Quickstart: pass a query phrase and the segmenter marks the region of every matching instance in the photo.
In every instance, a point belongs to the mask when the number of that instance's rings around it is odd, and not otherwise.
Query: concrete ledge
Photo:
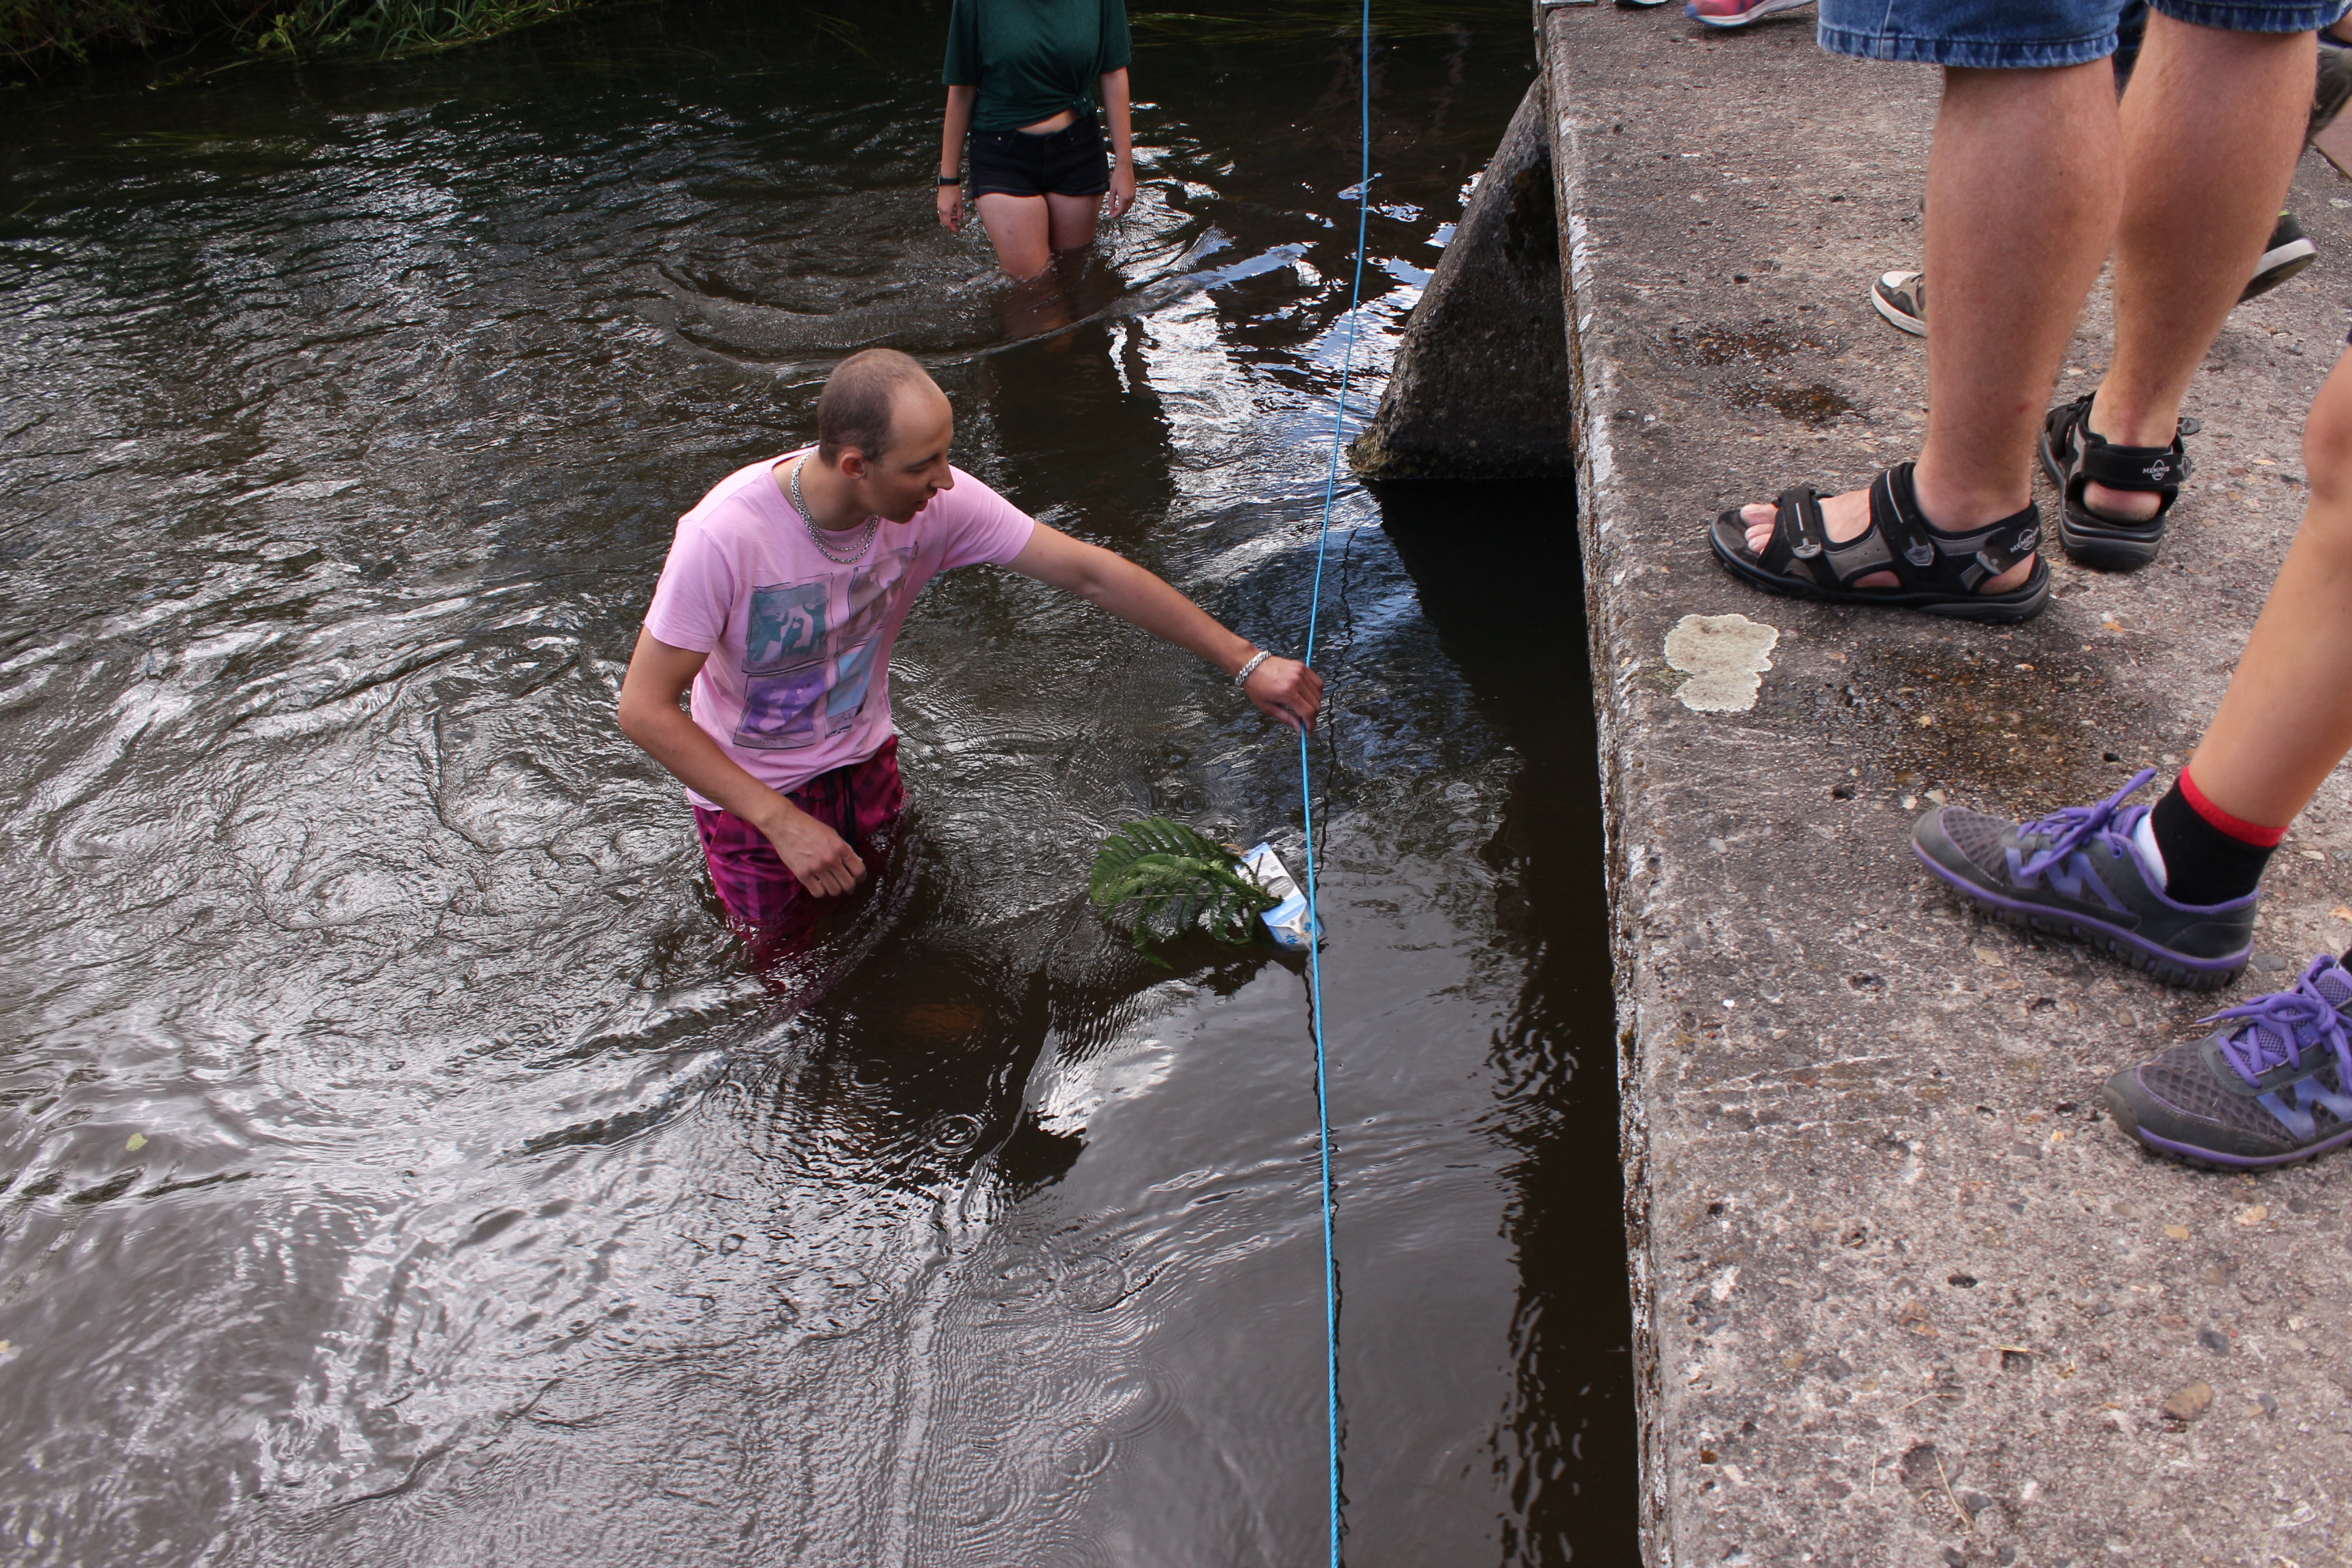
[[[2233,317],[2191,399],[2200,473],[2158,567],[2118,577],[2056,563],[2057,602],[2028,626],[1993,630],[1804,605],[1748,592],[1711,563],[1702,526],[1717,510],[1801,480],[1843,486],[1912,452],[1923,411],[1925,357],[1870,310],[1870,277],[1916,261],[1918,203],[1937,83],[1926,69],[1839,61],[1815,49],[1810,17],[1710,37],[1672,11],[1557,8],[1542,20],[1570,315],[1569,341],[1614,907],[1648,1556],[1653,1564],[2298,1563],[2351,1559],[2352,1422],[2346,1159],[2261,1177],[2215,1177],[2147,1161],[2095,1112],[2103,1077],[2185,1034],[2212,1003],[2168,993],[2078,949],[1976,923],[1915,867],[1908,819],[1942,795],[2021,813],[2088,800],[2187,752],[2221,689],[2301,511],[2300,420],[2341,339],[2340,270],[2352,258],[2340,179],[2315,157],[2305,164],[2294,206],[2323,248],[2318,268]],[[2224,1001],[2274,988],[2307,953],[2352,941],[2352,817],[2340,774],[2281,853],[2252,973]],[[2061,394],[2093,384],[2104,362],[2105,303],[2095,301]],[[1685,667],[1726,665],[1698,688]]]

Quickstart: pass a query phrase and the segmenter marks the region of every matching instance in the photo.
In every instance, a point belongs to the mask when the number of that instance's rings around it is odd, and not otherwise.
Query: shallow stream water
[[[915,816],[892,875],[835,934],[831,994],[795,1014],[749,975],[716,917],[679,791],[615,731],[616,683],[676,518],[721,475],[806,436],[816,381],[842,353],[884,342],[924,356],[958,405],[958,461],[1049,522],[1137,556],[1268,647],[1300,637],[1345,328],[1354,121],[1352,41],[1295,24],[1138,24],[1139,205],[1071,289],[1067,326],[1006,298],[977,227],[950,237],[929,216],[943,5],[882,0],[843,17],[790,5],[683,0],[591,12],[484,47],[391,67],[245,67],[149,90],[152,67],[54,81],[0,100],[0,1558],[26,1564],[1309,1564],[1323,1550],[1322,1312],[1311,1068],[1303,978],[1265,951],[1137,961],[1085,903],[1085,869],[1106,830],[1151,811],[1297,851],[1297,751],[1213,672],[1052,591],[987,568],[934,583],[900,642],[893,684]],[[1374,497],[1344,486],[1335,515],[1322,656],[1334,703],[1318,742],[1351,1564],[1633,1563],[1633,1467],[1605,916],[1572,510],[1559,489],[1472,486]],[[1398,328],[1533,68],[1520,6],[1427,5],[1375,58],[1377,201],[1352,411],[1369,412]]]

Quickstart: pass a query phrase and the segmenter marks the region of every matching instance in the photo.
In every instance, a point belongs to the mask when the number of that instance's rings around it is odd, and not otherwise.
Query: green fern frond
[[[1089,883],[1089,896],[1113,923],[1129,929],[1136,952],[1155,963],[1163,963],[1150,950],[1153,943],[1169,941],[1196,930],[1224,942],[1244,946],[1254,940],[1253,920],[1278,901],[1248,876],[1235,853],[1188,826],[1162,816],[1126,824],[1107,838],[1097,856]]]

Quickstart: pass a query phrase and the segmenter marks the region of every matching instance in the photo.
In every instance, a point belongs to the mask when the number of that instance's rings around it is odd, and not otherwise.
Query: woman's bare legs
[[[2302,525],[2217,713],[2191,762],[2197,786],[2223,812],[2268,828],[2287,826],[2352,747],[2352,353],[2340,358],[2315,400],[2306,423],[2304,452],[2311,496]]]
[[[991,192],[978,196],[974,203],[996,252],[1001,268],[1008,277],[1024,281],[1039,279],[1050,268],[1056,254],[1085,248],[1093,241],[1102,197],[1066,195],[1024,196]]]
[[[1044,198],[1050,217],[1049,240],[1052,250],[1057,254],[1082,249],[1093,243],[1103,198],[1099,195],[1070,195],[1048,194]]]
[[[1052,264],[1050,198],[989,192],[975,198],[974,204],[995,250],[1003,272],[1020,281],[1039,278]]]

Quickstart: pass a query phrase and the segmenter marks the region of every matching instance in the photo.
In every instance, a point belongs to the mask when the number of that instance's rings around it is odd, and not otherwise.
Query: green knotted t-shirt
[[[945,85],[978,87],[971,128],[984,132],[1016,130],[1067,111],[1091,109],[1097,79],[1130,64],[1130,40],[1123,0],[953,0],[943,79]]]

